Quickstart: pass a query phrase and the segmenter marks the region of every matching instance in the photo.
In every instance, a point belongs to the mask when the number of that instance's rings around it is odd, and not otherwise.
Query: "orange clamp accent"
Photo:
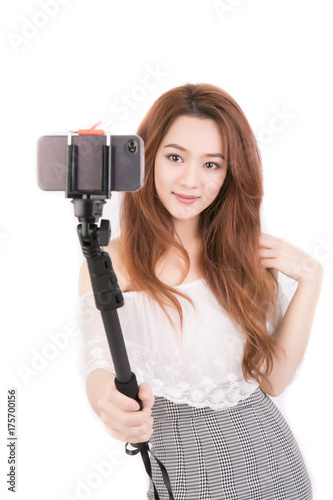
[[[95,128],[103,122],[101,121],[99,121],[89,129],[79,129],[78,132],[79,135],[103,135],[105,134],[104,130]]]

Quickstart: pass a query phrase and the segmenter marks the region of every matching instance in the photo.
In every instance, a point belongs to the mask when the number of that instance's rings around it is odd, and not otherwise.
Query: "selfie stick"
[[[96,223],[102,215],[105,199],[110,197],[111,148],[110,141],[110,136],[107,136],[106,144],[103,148],[102,183],[101,191],[95,191],[90,193],[82,192],[77,189],[78,152],[78,146],[71,144],[71,134],[68,138],[66,165],[66,187],[65,194],[67,198],[71,198],[74,205],[74,214],[78,219],[80,223],[77,228],[78,235],[83,254],[87,261],[96,307],[100,311],[106,334],[109,347],[115,370],[115,385],[118,391],[137,401],[142,411],[142,403],[138,397],[138,386],[135,374],[131,370],[116,308],[122,307],[124,303],[123,296],[118,284],[116,275],[113,269],[109,254],[102,250],[101,246],[107,246],[111,237],[111,229],[109,220],[102,220],[99,228]],[[131,444],[134,449],[129,449],[127,442],[125,447],[126,453],[130,455],[135,455],[140,452],[148,475],[152,480],[151,466],[148,452],[151,452],[147,442]],[[174,499],[171,488],[169,477],[163,464],[153,455],[161,469],[164,482],[168,490],[170,500]],[[153,482],[155,500],[160,498]],[[88,130],[85,135],[93,135],[93,130]]]

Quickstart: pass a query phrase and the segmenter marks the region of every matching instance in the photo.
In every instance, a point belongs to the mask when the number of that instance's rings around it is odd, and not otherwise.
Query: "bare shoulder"
[[[108,252],[112,261],[112,265],[117,277],[120,289],[124,292],[130,290],[129,282],[126,278],[121,262],[120,253],[120,237],[112,239],[107,247],[104,248],[104,251]],[[89,272],[86,260],[82,264],[79,276],[79,295],[81,296],[88,292],[92,290]]]

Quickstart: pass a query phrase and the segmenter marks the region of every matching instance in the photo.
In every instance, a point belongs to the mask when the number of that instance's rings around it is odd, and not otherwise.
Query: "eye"
[[[175,154],[169,154],[171,155],[167,155],[167,159],[168,157],[171,161],[177,163],[175,162],[179,162],[178,159],[182,160],[180,156]]]
[[[215,169],[219,169],[220,167],[220,165],[216,163],[212,162],[209,162],[205,163],[206,168],[211,170]]]

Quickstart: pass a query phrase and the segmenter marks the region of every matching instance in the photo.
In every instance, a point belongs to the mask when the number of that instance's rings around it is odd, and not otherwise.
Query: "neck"
[[[200,268],[199,261],[199,257],[201,250],[201,239],[199,233],[199,225],[193,220],[185,220],[173,219],[175,236],[187,252],[190,261],[189,269],[186,269],[185,263],[181,254],[173,247],[169,247],[159,260],[156,266],[155,273],[160,280],[170,286],[181,283],[185,278],[189,281],[193,281],[202,277],[203,275]]]
[[[200,241],[199,228],[199,220],[197,219],[181,220],[177,219],[179,220],[174,220],[175,233],[178,237],[185,249],[188,251],[195,245]]]

